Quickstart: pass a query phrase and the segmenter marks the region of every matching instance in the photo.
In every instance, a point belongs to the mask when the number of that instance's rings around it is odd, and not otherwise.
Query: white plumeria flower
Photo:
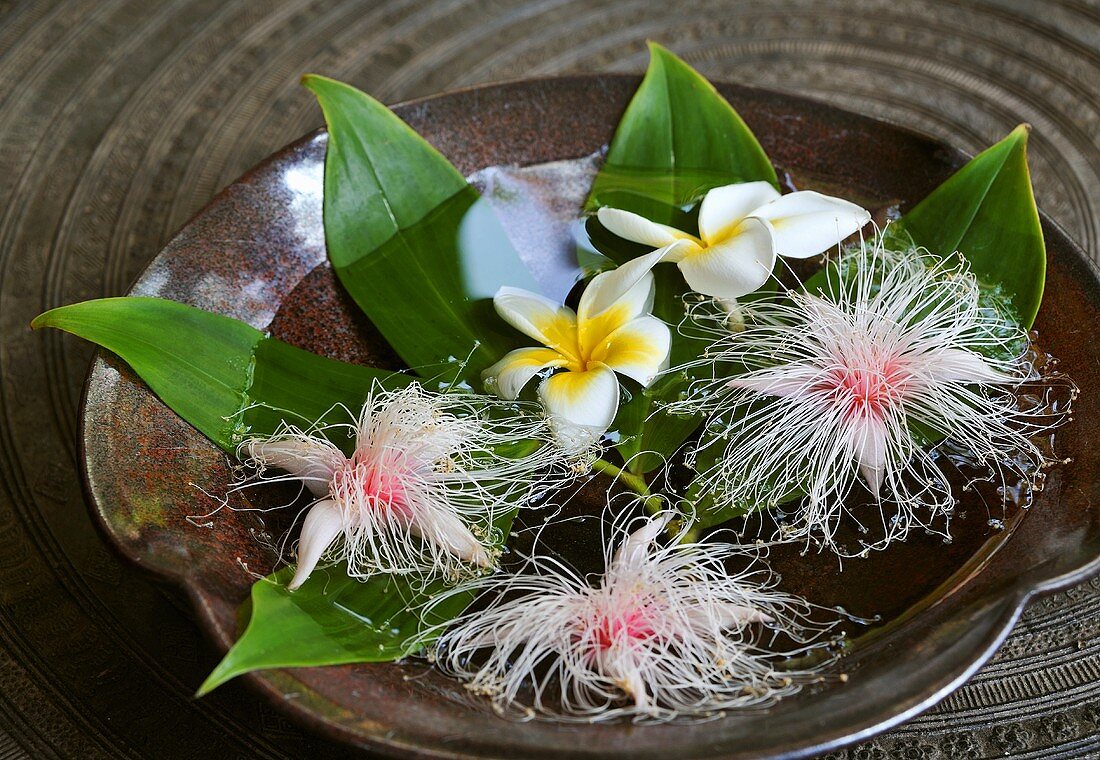
[[[781,630],[799,649],[829,627],[808,622],[809,604],[774,590],[776,580],[758,552],[723,542],[681,543],[683,531],[666,547],[656,543],[672,515],[664,513],[644,520],[632,534],[621,523],[612,531],[619,550],[606,559],[607,569],[597,586],[555,559],[533,556],[525,573],[484,578],[455,592],[484,591],[491,602],[454,620],[438,641],[434,659],[445,671],[467,680],[470,691],[489,696],[500,712],[510,708],[562,718],[600,720],[626,715],[642,721],[711,716],[727,709],[770,703],[815,677],[811,671],[778,671],[779,652],[769,652],[764,642]],[[518,700],[532,692],[534,702],[523,708]],[[731,574],[730,561],[748,567]]]
[[[654,280],[644,263],[636,260],[593,278],[581,296],[577,312],[537,294],[511,287],[502,287],[493,299],[496,310],[506,322],[544,346],[513,350],[482,374],[487,389],[508,400],[516,399],[525,385],[540,373],[559,370],[545,377],[538,387],[538,397],[565,445],[583,449],[607,430],[617,413],[620,390],[617,372],[647,387],[667,365],[671,339],[669,326],[650,314],[654,296]]]
[[[669,404],[674,411],[712,415],[692,459],[701,469],[698,486],[722,508],[770,507],[805,493],[784,529],[790,538],[817,537],[839,552],[833,536],[846,510],[844,501],[858,477],[875,497],[882,511],[882,539],[864,543],[856,553],[883,546],[917,526],[928,528],[950,515],[955,502],[948,480],[937,463],[939,446],[930,450],[913,431],[915,427],[948,438],[947,448],[1005,480],[1007,469],[1030,481],[1047,460],[1031,438],[1061,422],[1069,411],[1022,410],[1014,393],[1024,381],[1037,379],[1019,351],[1029,343],[1026,333],[979,300],[980,286],[960,256],[945,260],[917,249],[889,253],[878,243],[873,251],[855,250],[839,260],[841,278],[831,281],[827,293],[790,292],[746,307],[747,326],[736,334],[718,326],[718,339],[695,366],[711,365],[716,377],[696,384],[687,398]],[[743,367],[743,375],[723,375],[731,367]],[[716,305],[713,318],[723,320],[724,312]]]
[[[494,516],[526,504],[574,473],[543,417],[509,408],[505,414],[491,414],[503,402],[471,395],[430,393],[414,383],[399,391],[372,390],[356,423],[335,425],[307,433],[288,426],[272,437],[242,442],[242,460],[255,467],[266,480],[299,480],[317,499],[305,516],[297,549],[298,565],[289,589],[300,588],[326,554],[330,561],[346,560],[351,577],[366,577],[376,573],[440,573],[452,578],[472,568],[491,568],[497,555],[491,522]],[[497,453],[501,447],[531,440],[541,444],[528,454],[512,458]],[[337,434],[355,435],[354,453],[348,458],[330,440]],[[265,477],[265,468],[284,469],[290,477]]]
[[[635,213],[607,207],[598,210],[597,215],[602,225],[617,236],[658,249],[642,258],[651,266],[661,262],[676,262],[688,285],[695,291],[718,299],[736,299],[759,289],[771,275],[777,255],[800,259],[820,254],[862,228],[871,218],[869,212],[853,203],[811,191],[798,191],[783,196],[768,181],[757,181],[717,187],[707,192],[700,206],[698,220],[699,236],[651,221]]]

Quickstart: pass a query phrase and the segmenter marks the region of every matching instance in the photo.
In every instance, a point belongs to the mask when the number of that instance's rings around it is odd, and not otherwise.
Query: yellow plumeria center
[[[705,237],[701,242],[700,250],[690,250],[686,252],[687,254],[698,253],[709,247],[725,243],[743,233],[748,222],[748,218],[734,219],[727,225],[722,227],[713,234]]]
[[[549,338],[548,346],[566,360],[565,369],[575,372],[583,372],[605,366],[609,354],[613,350],[626,347],[613,346],[612,334],[629,321],[632,316],[628,305],[617,304],[590,318],[578,321],[572,314],[558,314],[544,334]]]

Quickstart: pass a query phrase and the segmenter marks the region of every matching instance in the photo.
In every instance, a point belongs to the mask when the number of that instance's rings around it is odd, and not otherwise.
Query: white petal
[[[424,540],[432,543],[464,561],[485,568],[492,566],[492,562],[485,548],[460,518],[452,512],[440,508],[423,513],[413,514],[409,527]]]
[[[961,349],[947,348],[932,354],[930,370],[934,382],[989,383],[1009,383],[1018,382],[1017,379],[993,369],[984,358],[973,352]]]
[[[658,250],[632,260],[614,269],[597,275],[585,288],[581,296],[577,312],[578,322],[584,322],[596,317],[613,306],[623,306],[622,317],[626,321],[644,313],[648,313],[652,306],[654,294],[654,281],[650,270],[660,261],[665,249]]]
[[[667,524],[672,515],[665,514],[649,519],[645,525],[627,536],[613,557],[609,571],[628,572],[639,569],[644,566],[649,556],[650,548]]]
[[[494,298],[494,305],[499,315],[507,322],[518,330],[545,345],[556,349],[564,340],[563,332],[572,331],[576,319],[572,310],[538,294],[518,288],[506,286],[500,288]]]
[[[624,319],[628,320],[651,311],[654,289],[651,271],[659,262],[676,262],[682,259],[686,252],[700,250],[695,242],[681,240],[631,260],[610,271],[599,274],[585,287],[578,306],[577,319],[582,322],[597,317],[616,304],[623,304],[627,307],[623,314]]]
[[[749,218],[744,221],[740,230],[725,242],[688,255],[678,264],[689,286],[697,292],[720,299],[739,298],[760,288],[769,278],[775,262],[775,252],[769,227],[766,222]]]
[[[507,400],[516,400],[525,385],[537,374],[545,369],[564,366],[568,360],[555,351],[547,348],[522,348],[511,351],[495,364],[484,371],[482,377],[487,390]]]
[[[300,439],[280,439],[269,441],[249,441],[245,447],[248,457],[264,467],[273,467],[284,470],[303,482],[313,495],[320,496],[327,495],[334,474],[346,461],[344,455],[333,445],[321,440],[306,438]]]
[[[287,588],[292,591],[298,589],[307,579],[316,567],[320,558],[343,529],[344,523],[341,510],[333,499],[325,499],[312,506],[304,519],[297,550],[298,566],[292,579]]]
[[[720,602],[716,606],[720,615],[719,622],[723,628],[736,628],[748,623],[761,622],[773,622],[773,617],[752,607]]]
[[[650,701],[645,682],[640,672],[637,667],[632,667],[625,673],[625,677],[621,677],[618,684],[634,701],[636,708],[640,710],[648,710],[650,706]]]
[[[701,627],[714,626],[724,629],[738,629],[749,623],[764,622],[772,622],[773,618],[767,614],[749,606],[735,604],[727,602],[715,601],[712,605],[695,607],[685,610],[687,617],[696,625]]]
[[[780,397],[800,397],[811,393],[813,388],[820,383],[823,371],[811,365],[790,364],[773,370],[758,371],[745,375],[732,377],[727,381],[726,386],[730,388],[749,390],[759,394]]]
[[[811,191],[800,191],[783,196],[753,211],[751,216],[769,221],[772,226],[777,254],[785,257],[796,258],[805,258],[822,253],[862,228],[871,218],[870,213],[859,206],[850,202]]]
[[[681,239],[695,240],[694,236],[669,226],[653,222],[635,213],[622,210],[605,207],[597,210],[597,218],[604,227],[614,234],[625,239],[657,248],[667,246]]]
[[[853,421],[850,435],[860,473],[872,493],[877,496],[880,492],[887,463],[887,431],[885,423],[876,416],[866,416]]]
[[[729,185],[712,189],[705,196],[700,206],[698,223],[702,240],[709,245],[717,243],[743,219],[760,207],[781,196],[770,182],[756,181]]]
[[[651,316],[641,316],[616,330],[607,337],[604,344],[595,348],[590,355],[591,361],[598,361],[615,371],[633,379],[647,388],[659,373],[667,368],[671,343],[670,329],[663,321]]]
[[[539,388],[539,397],[542,404],[552,418],[560,423],[601,433],[609,427],[617,412],[619,393],[619,383],[613,371],[603,366],[585,371],[563,371],[543,380]]]

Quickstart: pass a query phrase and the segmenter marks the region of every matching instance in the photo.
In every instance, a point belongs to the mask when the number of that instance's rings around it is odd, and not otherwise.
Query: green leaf
[[[268,337],[243,322],[169,300],[139,296],[88,301],[54,309],[35,318],[32,328],[51,327],[67,331],[110,350],[125,360],[163,402],[223,449],[233,454],[244,435],[270,435],[284,419],[304,426],[340,413],[333,406],[343,404],[354,412],[361,406],[375,382],[394,389],[409,383],[411,377],[328,359]]]
[[[123,357],[164,402],[226,451],[233,453],[244,434],[270,434],[286,418],[310,423],[332,416],[334,421],[346,421],[346,414],[334,407],[345,404],[354,414],[377,382],[390,389],[407,384],[412,378],[323,358],[268,337],[240,321],[168,300],[152,298],[112,298],[75,304],[49,311],[34,319],[32,328],[56,327],[96,343]],[[339,567],[317,572],[294,594],[284,588],[294,570],[289,566],[252,586],[252,620],[242,637],[199,690],[201,695],[241,673],[264,668],[395,660],[426,644],[414,638],[422,625],[419,607],[446,587],[441,580],[420,587],[406,576],[378,575],[362,582],[351,578]],[[472,598],[454,594],[433,607],[433,620],[442,621],[461,612]],[[501,536],[507,536],[514,511],[497,520]],[[516,442],[519,453],[528,442]]]
[[[517,254],[491,208],[445,158],[382,104],[349,85],[311,74],[302,81],[318,98],[329,130],[324,185],[324,223],[329,259],[345,288],[405,362],[421,376],[480,383],[480,372],[519,345],[519,337],[494,313],[491,298],[503,284],[538,291],[538,287]]]
[[[651,217],[657,222],[672,224],[678,221],[675,215],[680,206],[696,201],[709,189],[732,183],[765,180],[778,187],[776,172],[760,144],[739,115],[706,79],[667,49],[651,41],[649,68],[616,129],[604,166],[594,182],[587,206],[590,211],[606,205],[642,213],[653,204],[665,217]]]
[[[695,232],[697,212],[689,211],[711,188],[739,182],[766,180],[778,187],[775,170],[753,134],[726,100],[697,72],[662,46],[650,42],[651,59],[647,73],[618,125],[605,162],[594,182],[586,207],[591,212],[605,205],[638,213],[655,221]],[[644,473],[660,465],[663,457],[671,455],[698,426],[698,418],[670,416],[655,408],[655,401],[679,393],[688,379],[681,376],[637,394],[622,408],[614,426],[622,439],[617,449],[626,461],[643,451],[655,453],[632,459],[631,470]],[[654,270],[657,288],[653,313],[673,326],[672,366],[697,357],[706,344],[677,334],[676,327],[684,317],[683,298],[689,291],[676,267],[663,264]],[[611,236],[592,217],[586,226],[594,248],[621,264],[649,250]]]
[[[407,656],[430,642],[419,634],[423,626],[419,612],[432,597],[448,587],[441,581],[434,581],[423,589],[415,589],[405,577],[380,574],[363,581],[348,577],[346,564],[316,570],[298,590],[291,592],[285,587],[294,574],[294,567],[285,567],[253,585],[251,595],[251,618],[243,634],[201,686],[196,696],[202,696],[233,678],[254,670],[392,661]],[[443,621],[458,615],[472,600],[472,594],[454,594],[435,605],[431,612]]]
[[[412,577],[381,574],[360,580],[348,577],[346,563],[318,569],[294,592],[288,591],[286,585],[294,575],[294,567],[285,567],[252,585],[250,621],[242,635],[197,691],[200,697],[235,677],[254,670],[393,661],[422,650],[431,643],[439,625],[458,616],[475,598],[474,591],[453,592],[436,601],[436,597],[451,588],[442,578],[424,582],[421,587]],[[516,511],[503,514],[494,522],[495,534],[503,540],[508,536]]]
[[[1038,310],[1044,289],[1046,260],[1044,239],[1031,185],[1026,153],[1029,126],[1021,125],[1005,138],[978,155],[901,218],[897,226],[910,235],[915,243],[943,256],[958,252],[965,256],[980,281],[1001,286],[1025,328],[1031,328]]]

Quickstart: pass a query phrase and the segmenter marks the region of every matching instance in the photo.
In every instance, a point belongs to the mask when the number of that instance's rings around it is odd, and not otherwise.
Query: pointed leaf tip
[[[726,99],[702,75],[668,49],[653,40],[647,41],[651,61],[642,81],[618,125],[605,162],[592,187],[586,206],[588,212],[608,207],[636,213],[654,221],[685,229],[695,223],[683,211],[684,205],[696,203],[708,189],[738,182],[765,181],[779,189],[775,170],[756,137]],[[675,395],[688,380],[670,378],[637,395],[621,409],[615,426],[623,435],[618,451],[641,472],[660,466],[663,457],[675,451],[699,424],[697,419],[658,412],[658,399]],[[683,298],[686,288],[678,271],[671,267],[655,273],[657,288],[654,314],[674,325],[683,318]],[[684,336],[673,335],[673,364],[695,358],[702,349]],[[639,254],[613,241],[601,244],[601,252],[621,264]],[[640,451],[654,452],[639,457]]]
[[[511,285],[533,290],[538,287],[492,210],[451,163],[384,104],[348,84],[315,75],[304,82],[321,104],[329,135],[325,158],[323,215],[328,257],[343,286],[407,365],[426,378],[449,377],[479,385],[481,372],[519,344],[486,304],[500,285]],[[459,364],[453,357],[469,357]]]
[[[651,56],[660,55],[660,54],[675,55],[667,47],[656,41],[648,38],[646,41],[647,48]]]
[[[244,672],[237,672],[232,668],[227,666],[228,662],[223,659],[218,665],[201,684],[194,694],[194,698],[202,698],[230,680]]]
[[[1017,126],[1007,136],[977,155],[903,216],[897,226],[908,233],[916,243],[943,257],[958,252],[966,258],[981,281],[1004,288],[1023,328],[1031,328],[1038,310],[1044,289],[1046,254],[1041,224],[1032,190],[1026,147],[1030,126],[1025,123]]]

